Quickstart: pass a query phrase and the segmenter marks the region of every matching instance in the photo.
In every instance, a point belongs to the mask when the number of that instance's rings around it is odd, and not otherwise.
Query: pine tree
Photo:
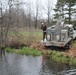
[[[57,19],[61,17],[64,18],[64,9],[65,1],[61,0],[58,0],[56,6],[56,8],[54,10],[56,14],[54,14],[54,19]]]
[[[64,14],[69,16],[66,18],[69,24],[72,22],[72,17],[74,13],[75,15],[76,11],[76,10],[74,6],[76,5],[76,0],[65,0],[65,6],[66,4],[65,12],[68,12]]]
[[[68,22],[70,24],[72,21],[72,17],[74,13],[75,15],[76,11],[76,10],[74,6],[76,5],[76,0],[58,0],[56,6],[56,8],[54,10],[56,13],[54,16],[55,19],[59,19],[57,18],[62,17],[62,18],[66,17],[66,22]]]

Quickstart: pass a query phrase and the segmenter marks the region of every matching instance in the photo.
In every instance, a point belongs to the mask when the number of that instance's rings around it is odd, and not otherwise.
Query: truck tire
[[[67,49],[71,49],[72,47],[72,43],[70,42],[66,44],[65,48]]]

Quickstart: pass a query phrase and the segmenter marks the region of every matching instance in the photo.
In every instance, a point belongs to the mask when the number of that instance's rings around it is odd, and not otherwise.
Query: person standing
[[[43,42],[46,37],[46,31],[47,27],[44,22],[43,22],[41,26],[41,28],[43,31]]]

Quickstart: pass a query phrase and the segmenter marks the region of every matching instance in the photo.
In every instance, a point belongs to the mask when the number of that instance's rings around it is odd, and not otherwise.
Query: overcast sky
[[[35,12],[36,12],[36,1],[38,1],[38,5],[39,5],[39,17],[46,18],[47,16],[48,7],[47,6],[48,6],[48,1],[49,1],[49,4],[50,4],[50,16],[52,16],[54,14],[53,8],[55,8],[56,2],[57,2],[57,0],[23,0],[23,2],[27,2],[27,3],[30,3],[30,1],[31,1],[31,13],[33,13],[35,15]],[[24,9],[29,9],[24,5]],[[22,1],[22,0],[21,0]]]
[[[28,3],[26,4],[21,5],[21,7],[25,10],[26,14],[29,10],[28,8],[29,4],[28,6],[29,3],[31,6],[31,12],[34,17],[36,14],[36,1],[37,1],[37,2],[39,6],[39,10],[38,14],[39,12],[39,17],[43,18],[47,18],[47,13],[48,9],[47,5],[48,7],[48,1],[49,1],[50,7],[50,15],[51,17],[54,13],[53,8],[55,8],[55,5],[57,1],[58,0],[20,0],[19,1]],[[9,0],[1,0],[0,1],[2,1],[3,7],[4,8],[6,9],[7,5],[7,1]]]

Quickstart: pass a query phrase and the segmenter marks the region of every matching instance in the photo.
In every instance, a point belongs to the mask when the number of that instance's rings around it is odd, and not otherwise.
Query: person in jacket
[[[46,37],[46,31],[47,27],[44,22],[43,22],[41,26],[41,28],[43,31],[43,42]]]

